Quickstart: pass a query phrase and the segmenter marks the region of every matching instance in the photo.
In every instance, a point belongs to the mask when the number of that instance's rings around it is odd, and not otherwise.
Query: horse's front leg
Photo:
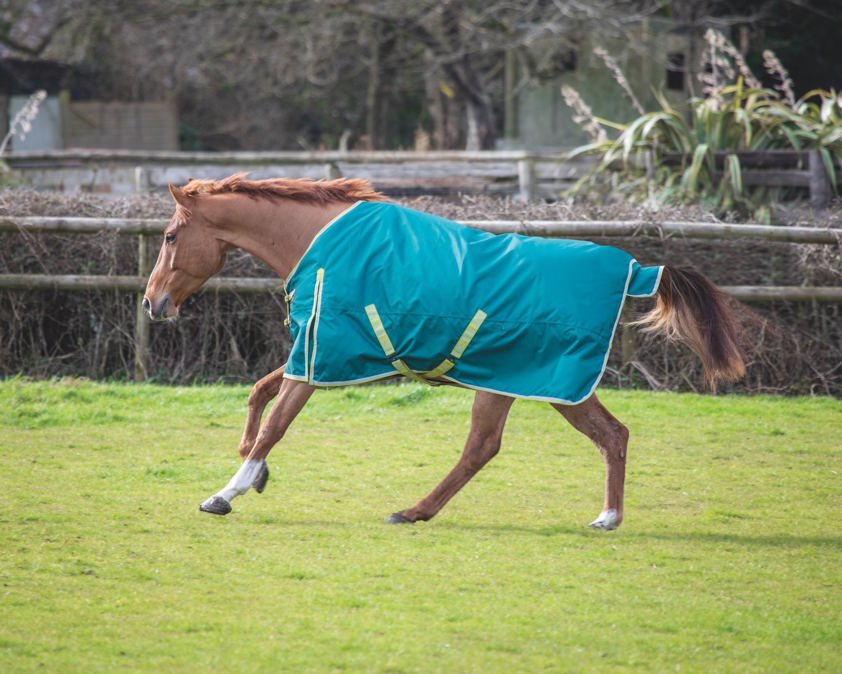
[[[553,403],[554,408],[562,414],[571,425],[591,439],[604,458],[606,474],[603,509],[598,517],[588,526],[605,530],[617,529],[623,519],[624,485],[629,433],[627,428],[620,422],[602,405],[595,394],[579,405],[567,406]]]
[[[246,459],[254,444],[259,431],[261,418],[266,406],[278,393],[282,384],[285,365],[281,367],[262,378],[254,385],[249,395],[247,416],[239,446],[239,453],[242,460]],[[264,460],[252,486],[257,493],[262,493],[264,489],[269,476],[268,468]]]
[[[253,484],[258,477],[268,455],[272,448],[283,436],[290,425],[312,395],[314,387],[306,383],[285,379],[282,383],[276,400],[242,465],[224,488],[201,504],[200,511],[222,515],[231,511],[231,501],[236,497],[245,493]]]

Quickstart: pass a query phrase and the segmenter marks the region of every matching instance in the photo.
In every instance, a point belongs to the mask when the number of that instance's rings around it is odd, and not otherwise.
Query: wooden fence
[[[249,172],[253,178],[284,176],[314,178],[349,176],[368,179],[379,189],[394,197],[424,194],[483,193],[509,193],[526,202],[540,197],[557,198],[561,191],[583,176],[597,161],[593,158],[565,159],[564,152],[542,153],[522,151],[435,151],[429,152],[395,151],[239,152],[196,152],[64,150],[60,151],[12,153],[4,157],[10,167],[22,173],[26,181],[40,188],[74,191],[125,193],[164,189],[168,183],[183,184],[191,177],[221,177],[238,172]],[[817,150],[804,151],[718,152],[713,163],[721,174],[727,154],[736,154],[740,162],[743,183],[751,186],[786,187],[807,190],[812,207],[824,208],[842,185],[842,170],[837,170],[837,182],[834,187]],[[686,155],[671,154],[663,157],[667,166],[689,161]]]
[[[715,171],[714,180],[720,180],[724,174],[726,161],[729,155],[735,155],[739,161],[741,170],[741,178],[744,185],[758,187],[804,188],[808,191],[810,204],[815,208],[823,208],[827,206],[842,183],[842,172],[836,166],[836,184],[834,185],[818,150],[814,149],[806,151],[774,150],[737,152],[716,152],[713,161]],[[692,157],[688,155],[668,154],[664,158],[664,164],[673,166],[690,163]]]
[[[537,153],[522,151],[437,151],[425,152],[403,151],[225,152],[148,152],[128,151],[64,150],[60,151],[11,153],[3,157],[9,166],[22,173],[26,181],[41,188],[57,190],[126,193],[165,189],[168,183],[185,184],[191,177],[218,178],[239,172],[247,172],[255,179],[283,176],[317,179],[346,176],[368,179],[380,190],[391,196],[411,196],[419,194],[510,193],[527,202],[541,196],[557,198],[562,189],[573,184],[594,161],[588,159],[565,161],[562,153]]]
[[[135,379],[146,379],[149,336],[149,323],[142,306],[143,291],[151,269],[150,238],[159,237],[168,221],[153,219],[81,218],[65,217],[0,217],[0,232],[30,232],[88,234],[109,231],[138,236],[138,268],[136,276],[11,274],[0,274],[0,288],[23,290],[113,290],[137,293],[137,306],[135,333]],[[818,228],[798,226],[784,227],[749,224],[740,225],[694,222],[599,221],[501,221],[463,221],[465,225],[494,233],[515,233],[552,238],[569,237],[627,237],[644,236],[726,240],[743,239],[842,246],[842,229]],[[806,301],[842,303],[842,287],[762,286],[727,286],[722,289],[740,301],[753,302],[779,301],[798,302]],[[282,285],[277,278],[251,278],[218,277],[208,280],[205,291],[246,293],[279,291]]]

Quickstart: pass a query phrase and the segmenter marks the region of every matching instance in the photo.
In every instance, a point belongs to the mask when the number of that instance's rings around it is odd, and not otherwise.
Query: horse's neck
[[[216,219],[223,230],[221,238],[231,245],[243,249],[262,260],[282,278],[286,278],[302,257],[316,236],[325,225],[351,205],[347,203],[333,203],[326,205],[307,204],[285,199],[272,200],[266,199],[253,199],[240,195],[224,195],[230,198],[218,201],[224,212],[222,217]]]

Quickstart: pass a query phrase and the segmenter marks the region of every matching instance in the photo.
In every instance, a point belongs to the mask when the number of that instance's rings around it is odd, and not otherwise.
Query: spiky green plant
[[[842,164],[842,95],[833,90],[813,90],[797,101],[791,100],[791,83],[776,58],[771,72],[780,73],[786,85],[775,89],[745,85],[746,66],[741,62],[736,81],[727,85],[706,79],[705,96],[691,99],[686,111],[674,106],[661,93],[655,96],[659,109],[645,113],[625,124],[595,117],[598,124],[614,133],[614,138],[602,139],[574,149],[569,156],[594,155],[600,157],[596,167],[572,188],[575,193],[607,183],[624,198],[665,202],[685,202],[700,203],[719,212],[733,211],[758,212],[780,196],[777,190],[746,187],[738,152],[783,149],[799,150],[818,149],[834,188],[836,183],[836,164]],[[717,166],[716,156],[726,152],[721,168]],[[719,34],[711,44],[721,46],[723,38]],[[753,84],[758,81],[752,76],[748,78]]]

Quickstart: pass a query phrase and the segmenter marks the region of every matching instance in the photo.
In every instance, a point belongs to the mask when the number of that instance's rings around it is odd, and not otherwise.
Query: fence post
[[[635,329],[630,325],[635,319],[635,310],[632,302],[627,300],[624,305],[621,311],[621,359],[623,368],[635,359],[637,346]]]
[[[149,327],[149,320],[142,304],[144,293],[139,292],[136,299],[136,316],[134,350],[134,379],[139,382],[147,380],[148,375]],[[141,233],[138,237],[138,275],[145,278],[149,273],[149,256],[147,235]]]
[[[134,379],[138,382],[146,381],[148,374],[149,328],[149,320],[143,306],[144,292],[139,292],[136,299],[136,319],[134,341]],[[150,266],[148,236],[144,234],[138,234],[138,276],[145,278],[150,272]],[[135,167],[135,190],[137,194],[147,193],[149,186],[149,178],[145,167]]]
[[[142,166],[136,166],[134,173],[134,191],[138,194],[143,194],[149,192],[149,177],[147,169]]]
[[[811,149],[808,156],[810,203],[813,208],[822,209],[827,207],[831,201],[832,191],[830,181],[819,149]]]
[[[535,162],[530,158],[518,160],[519,199],[527,204],[535,199],[536,186],[536,175]]]
[[[325,180],[333,180],[338,179],[344,177],[341,170],[336,162],[331,162],[324,165],[324,176]]]

